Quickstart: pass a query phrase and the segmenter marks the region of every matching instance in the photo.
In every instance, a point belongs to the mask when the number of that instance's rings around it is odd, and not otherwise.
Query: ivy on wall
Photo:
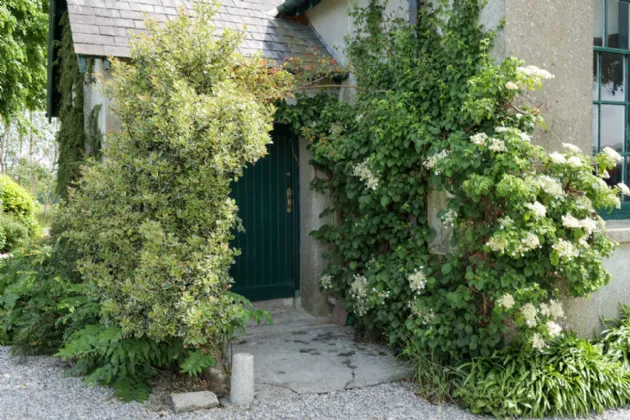
[[[74,49],[68,16],[66,12],[61,21],[62,31],[62,38],[58,45],[59,55],[55,65],[59,66],[59,75],[58,90],[61,95],[59,114],[60,127],[57,136],[57,141],[59,145],[59,155],[56,192],[61,197],[66,199],[68,195],[67,188],[78,179],[80,172],[80,166],[84,160],[85,136],[85,130],[84,126],[85,118],[83,109],[85,76],[80,72],[76,55]]]
[[[420,11],[417,26],[384,17],[384,2],[372,0],[366,8],[355,8],[351,14],[360,30],[348,38],[346,52],[357,84],[353,104],[338,103],[336,95],[299,98],[297,105],[281,107],[277,120],[288,124],[309,140],[318,176],[312,186],[330,196],[336,223],[326,225],[312,234],[329,246],[328,267],[320,279],[321,287],[345,299],[346,305],[366,327],[382,329],[392,344],[437,352],[440,357],[456,362],[488,354],[512,341],[525,348],[539,350],[562,331],[559,323],[563,316],[560,288],[576,297],[591,293],[611,280],[601,261],[613,252],[615,244],[603,235],[603,223],[595,210],[619,205],[619,193],[630,193],[625,185],[609,189],[603,179],[619,157],[612,149],[592,160],[570,144],[564,153],[549,154],[530,142],[536,126],[544,124],[538,109],[527,106],[528,92],[538,89],[553,75],[512,57],[497,65],[489,54],[494,34],[485,31],[478,23],[484,0],[465,0],[454,6],[444,0]],[[427,222],[428,195],[431,191],[449,192],[448,208],[441,212],[443,227],[452,229],[451,252],[441,255],[433,252],[434,235]]]

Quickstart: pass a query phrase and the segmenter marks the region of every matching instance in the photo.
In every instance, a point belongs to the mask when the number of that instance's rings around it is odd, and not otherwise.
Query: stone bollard
[[[230,402],[235,405],[240,406],[247,406],[253,402],[254,396],[254,355],[247,353],[238,353],[233,356],[232,365],[230,395]]]

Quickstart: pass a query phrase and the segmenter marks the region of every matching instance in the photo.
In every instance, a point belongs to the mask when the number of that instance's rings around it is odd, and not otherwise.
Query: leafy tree
[[[107,325],[121,326],[124,337],[148,337],[155,340],[181,339],[188,347],[200,346],[210,351],[246,317],[240,299],[229,292],[231,280],[228,271],[236,251],[227,246],[238,224],[235,202],[229,198],[230,183],[240,176],[245,165],[254,162],[265,154],[274,113],[274,100],[285,97],[290,87],[290,75],[259,58],[246,58],[236,53],[243,34],[228,30],[217,40],[211,18],[217,6],[200,5],[194,19],[184,14],[160,28],[156,22],[148,22],[146,35],[131,41],[131,62],[112,61],[113,80],[106,90],[117,105],[115,112],[123,125],[119,132],[110,134],[106,161],[87,164],[75,190],[71,190],[67,207],[59,213],[66,238],[80,251],[78,266],[89,286],[91,296],[101,301],[101,314]]]
[[[0,142],[0,171],[4,172],[4,143],[8,133],[11,119],[17,116],[24,107],[30,110],[39,109],[43,104],[46,70],[47,5],[44,0],[8,0],[0,3],[0,121],[4,128]]]

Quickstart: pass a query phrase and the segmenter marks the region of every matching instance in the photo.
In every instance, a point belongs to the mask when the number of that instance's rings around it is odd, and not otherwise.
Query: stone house
[[[612,147],[625,157],[612,174],[610,182],[628,182],[630,160],[628,74],[630,51],[630,0],[559,0],[553,1],[489,0],[481,16],[483,26],[493,29],[503,26],[498,32],[493,55],[498,59],[515,55],[556,75],[535,98],[544,108],[548,130],[535,136],[535,141],[550,151],[559,150],[563,142],[574,143],[584,151]],[[235,195],[247,233],[236,238],[236,244],[243,252],[234,269],[237,291],[254,300],[289,299],[289,304],[300,304],[310,313],[323,314],[330,310],[326,296],[319,291],[318,276],[323,267],[320,245],[308,234],[321,225],[320,213],[326,207],[326,198],[310,190],[309,185],[314,176],[305,142],[283,127],[277,127],[267,156],[247,171],[235,188]],[[220,0],[221,7],[215,19],[217,28],[227,27],[245,31],[246,39],[240,47],[243,55],[260,51],[268,58],[279,61],[307,53],[314,47],[326,51],[343,64],[346,60],[343,53],[344,37],[355,28],[348,14],[352,0]],[[108,79],[108,57],[129,57],[128,34],[144,30],[142,12],[159,21],[165,21],[175,14],[178,6],[190,7],[190,0],[51,0],[48,115],[56,115],[54,50],[51,42],[60,37],[59,21],[63,13],[68,12],[77,58],[84,71],[87,59],[94,59],[94,70]],[[589,299],[568,299],[565,306],[569,326],[584,335],[599,327],[599,316],[616,316],[618,302],[630,304],[630,204],[626,201],[620,210],[608,215],[608,235],[622,244],[615,255],[605,263],[615,280]],[[104,134],[119,127],[98,82],[85,87],[85,116],[97,105],[103,105],[97,123]],[[389,0],[388,12],[413,21],[414,11],[424,3],[417,0]],[[442,199],[435,198],[431,214],[436,215]],[[439,223],[432,223],[438,235],[445,236]],[[352,93],[341,88],[339,97],[347,99]],[[244,194],[248,188],[258,193]]]

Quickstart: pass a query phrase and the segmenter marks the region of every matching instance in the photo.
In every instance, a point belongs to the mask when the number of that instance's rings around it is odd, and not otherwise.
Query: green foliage
[[[601,349],[585,340],[576,338],[573,334],[558,338],[550,343],[549,347],[539,352],[532,352],[526,349],[507,348],[488,357],[478,358],[460,368],[469,373],[465,381],[455,394],[463,399],[473,413],[491,414],[500,417],[585,416],[593,411],[602,412],[605,408],[624,407],[630,403],[630,372],[614,359],[601,353]]]
[[[598,343],[601,346],[604,353],[620,361],[625,369],[630,370],[630,308],[625,305],[620,305],[621,319],[617,320],[607,319],[602,321],[608,328],[601,333],[601,337]]]
[[[146,337],[157,342],[181,340],[187,348],[203,348],[206,355],[216,356],[226,336],[230,337],[248,315],[249,309],[228,292],[232,281],[228,273],[235,251],[227,246],[239,224],[234,201],[229,198],[230,183],[240,176],[246,164],[255,162],[265,153],[274,112],[273,101],[286,93],[290,75],[281,70],[270,69],[264,59],[240,57],[236,50],[243,34],[227,30],[220,39],[216,39],[211,19],[216,6],[201,6],[194,20],[183,14],[163,27],[148,21],[146,36],[131,41],[131,62],[112,61],[113,81],[105,87],[117,107],[115,111],[122,124],[120,131],[111,134],[106,160],[87,164],[65,207],[59,210],[60,227],[64,230],[62,238],[78,251],[78,268],[89,287],[89,296],[100,301],[102,324],[120,327],[124,337],[132,339]]]
[[[48,6],[46,0],[3,0],[0,6],[0,58],[0,121],[6,122],[24,107],[30,110],[38,109],[43,103],[46,78],[46,49],[48,17],[47,12]]]
[[[122,333],[122,329],[118,327],[109,327],[99,324],[86,326],[70,335],[63,346],[57,354],[63,360],[71,360],[75,362],[70,373],[79,376],[88,376],[84,379],[86,384],[96,384],[110,386],[117,391],[113,394],[125,401],[142,401],[148,398],[150,391],[149,378],[155,374],[158,369],[169,369],[176,366],[178,359],[183,358],[184,351],[181,341],[169,343],[158,343],[146,337],[138,338],[125,338]],[[205,359],[197,359],[190,361],[186,359],[188,369],[198,372],[202,370],[199,366],[207,363]]]
[[[560,329],[556,321],[564,315],[558,299],[561,284],[574,296],[585,296],[611,280],[601,261],[612,253],[616,245],[603,234],[603,222],[595,209],[608,210],[618,205],[625,186],[608,187],[602,179],[620,156],[610,149],[594,158],[583,155],[574,145],[565,145],[567,152],[549,154],[529,141],[537,125],[545,127],[539,109],[528,107],[529,91],[540,88],[551,74],[512,57],[496,65],[489,53],[494,35],[482,29],[478,18],[485,1],[469,0],[452,7],[447,0],[421,10],[417,27],[383,18],[383,2],[372,0],[367,8],[356,8],[351,15],[360,30],[349,36],[347,54],[357,87],[353,104],[339,104],[335,95],[299,98],[297,106],[282,106],[278,117],[308,138],[318,176],[312,186],[331,197],[332,206],[323,215],[336,216],[313,235],[326,244],[329,264],[320,280],[322,287],[345,298],[346,305],[366,326],[384,330],[392,344],[404,347],[410,343],[422,352],[434,352],[445,363],[493,353],[505,345],[508,334],[518,346],[542,348]],[[449,204],[439,213],[444,228],[452,231],[450,244],[440,244],[428,225],[427,202],[438,203],[438,191]]]
[[[67,284],[63,277],[58,275],[54,267],[51,248],[47,246],[14,252],[10,258],[2,259],[0,267],[0,316],[2,335],[7,344],[11,344],[14,350],[23,353],[50,353],[58,349],[61,344],[64,331],[64,326],[58,323],[58,319],[64,313],[58,309],[58,302],[69,295],[66,290]]]
[[[35,214],[36,204],[30,193],[6,175],[0,175],[0,197],[2,204],[3,213],[10,216],[11,218],[25,227],[27,231],[27,235],[34,236],[38,231],[38,225],[35,219]]]
[[[72,39],[68,15],[66,13],[61,20],[62,33],[61,42],[57,44],[58,52],[58,58],[55,65],[59,67],[59,73],[58,90],[61,96],[58,120],[60,125],[56,140],[59,145],[59,150],[56,191],[59,197],[66,199],[68,195],[67,188],[76,182],[80,174],[80,166],[85,160],[84,150],[85,142],[84,114],[83,110],[84,100],[84,85],[87,79],[84,74],[80,73]]]
[[[4,239],[2,247],[0,249],[5,252],[16,250],[18,248],[27,246],[31,239],[28,228],[23,224],[19,222],[9,215],[2,214],[0,217],[0,225]]]

